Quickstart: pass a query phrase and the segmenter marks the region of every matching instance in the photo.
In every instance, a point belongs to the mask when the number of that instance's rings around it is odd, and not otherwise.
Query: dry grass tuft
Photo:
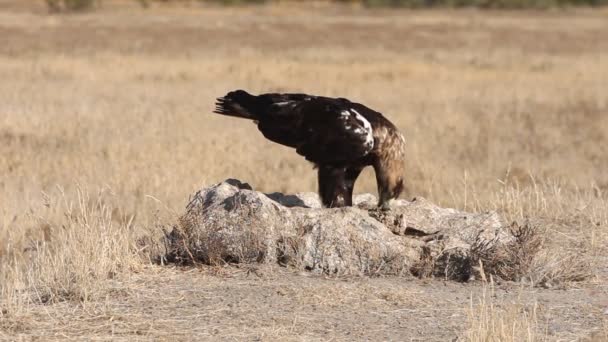
[[[484,272],[505,280],[514,281],[521,281],[536,285],[549,287],[587,279],[593,275],[593,270],[590,253],[586,251],[566,249],[558,245],[551,245],[548,240],[550,235],[546,226],[533,224],[529,221],[522,224],[515,222],[510,227],[509,231],[512,236],[512,241],[506,245],[495,245],[489,248],[487,243],[480,243],[473,247],[473,264],[481,263]]]
[[[526,304],[522,302],[521,298],[513,302],[505,302],[496,299],[491,282],[488,286],[484,286],[480,298],[475,301],[472,297],[470,307],[467,313],[468,319],[468,328],[465,335],[466,341],[475,342],[488,342],[492,341],[509,342],[518,342],[523,341],[530,342],[543,341],[548,340],[548,336],[541,322],[537,303],[530,304]]]
[[[45,241],[31,241],[29,264],[27,271],[27,283],[39,301],[43,303],[64,300],[75,300],[85,302],[92,298],[96,298],[105,293],[104,280],[111,279],[121,272],[137,265],[133,243],[135,239],[131,220],[124,222],[117,222],[112,219],[112,209],[102,202],[102,197],[91,199],[88,194],[78,190],[76,203],[63,202],[61,209],[65,218],[61,223],[49,223],[50,237]]]
[[[257,232],[263,230],[261,223],[255,218],[239,212],[226,221],[205,222],[205,229],[197,228],[198,222],[192,222],[195,217],[182,216],[178,224],[169,232],[165,232],[164,244],[165,248],[165,254],[160,256],[161,262],[169,262],[181,265],[190,265],[201,263],[206,265],[217,266],[232,263],[239,263],[248,264],[260,262],[267,248],[263,240],[263,235]],[[251,230],[245,230],[231,236],[230,243],[235,246],[239,246],[238,250],[234,250],[224,245],[227,241],[223,235],[230,231],[235,226],[251,227]]]
[[[529,276],[532,264],[537,255],[543,247],[543,235],[539,230],[528,223],[521,225],[513,222],[509,231],[512,236],[512,242],[505,246],[486,248],[486,244],[481,243],[474,246],[474,254],[476,254],[476,259],[482,263],[484,272],[498,276],[503,279],[517,281]]]
[[[8,235],[7,243],[3,243],[0,258],[2,269],[2,307],[5,313],[13,313],[29,303],[50,303],[68,300],[85,304],[91,300],[101,298],[107,294],[107,281],[126,271],[136,271],[141,268],[142,254],[135,244],[137,236],[132,217],[116,217],[116,211],[107,201],[110,196],[102,191],[92,198],[87,191],[79,188],[75,195],[76,201],[71,201],[69,194],[61,192],[56,196],[46,196],[39,213],[28,215],[26,221],[31,227],[15,225]],[[20,250],[12,243],[19,241]]]

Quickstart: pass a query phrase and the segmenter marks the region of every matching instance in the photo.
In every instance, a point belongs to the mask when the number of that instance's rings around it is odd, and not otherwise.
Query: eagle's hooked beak
[[[389,202],[390,204],[390,200],[386,200],[388,201],[383,202],[379,207],[380,210],[385,211],[389,211],[391,208]]]
[[[391,197],[389,192],[385,190],[380,193],[380,196],[378,206],[379,209],[385,211],[390,210],[390,205]]]

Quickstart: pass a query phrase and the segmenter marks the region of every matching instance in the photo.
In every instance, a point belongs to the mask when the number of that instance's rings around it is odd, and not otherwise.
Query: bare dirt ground
[[[608,340],[608,146],[608,13],[605,9],[515,12],[370,10],[326,5],[277,5],[241,8],[202,7],[197,5],[155,6],[143,11],[135,2],[106,1],[102,8],[85,14],[49,15],[41,2],[0,1],[0,340],[217,340],[462,340],[481,341]],[[461,284],[438,279],[323,277],[276,268],[197,267],[182,269],[152,264],[148,258],[163,251],[155,242],[182,212],[189,195],[199,188],[234,176],[265,192],[315,191],[315,171],[291,150],[266,142],[250,123],[210,115],[215,98],[238,87],[255,92],[286,91],[349,97],[382,111],[406,133],[409,151],[408,197],[422,196],[442,205],[473,211],[497,210],[507,221],[535,219],[546,238],[544,252],[533,271],[563,270],[543,275],[550,280],[546,287],[485,281]],[[373,174],[367,170],[357,186],[356,192],[375,192]]]
[[[540,340],[575,340],[595,333],[595,341],[604,341],[602,309],[606,304],[606,289],[587,286],[560,290],[543,290],[509,284],[498,286],[493,290],[480,284],[463,284],[443,281],[394,278],[322,277],[303,273],[299,274],[279,269],[193,268],[181,269],[155,267],[130,276],[129,280],[112,282],[107,298],[84,306],[68,302],[38,307],[23,320],[3,323],[4,335],[10,339],[58,339],[189,340],[387,340],[439,341],[466,340],[470,318],[481,313],[480,307],[494,305],[493,310],[507,310],[507,315],[520,315],[527,311],[530,323],[503,327],[507,330],[535,326],[528,332]],[[527,331],[519,336],[525,339]]]

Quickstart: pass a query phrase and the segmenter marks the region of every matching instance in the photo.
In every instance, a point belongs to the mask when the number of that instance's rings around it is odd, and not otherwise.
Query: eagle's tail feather
[[[230,92],[226,96],[218,98],[215,104],[216,107],[214,113],[254,120],[258,119],[257,115],[254,113],[256,106],[256,96],[251,95],[241,90],[238,91]]]

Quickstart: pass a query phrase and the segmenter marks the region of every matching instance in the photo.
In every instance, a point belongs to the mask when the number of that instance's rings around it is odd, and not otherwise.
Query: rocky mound
[[[172,262],[213,264],[230,263],[274,263],[325,274],[404,275],[433,276],[463,281],[475,276],[480,257],[486,252],[498,250],[512,241],[513,237],[495,212],[471,213],[439,207],[422,198],[411,201],[395,200],[390,211],[375,209],[376,198],[369,194],[355,196],[356,207],[327,209],[322,207],[316,193],[285,195],[279,193],[267,194],[255,191],[247,184],[235,179],[229,179],[221,183],[199,190],[192,198],[179,222],[167,236],[168,253],[165,258]]]

